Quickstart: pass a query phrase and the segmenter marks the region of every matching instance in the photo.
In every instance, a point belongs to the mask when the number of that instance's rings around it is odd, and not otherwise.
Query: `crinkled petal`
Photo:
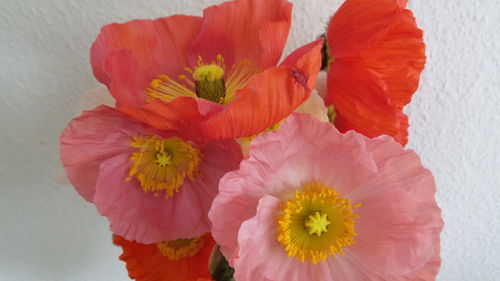
[[[334,15],[328,27],[327,38],[330,55],[335,59],[351,56],[369,48],[381,38],[386,35],[393,23],[400,17],[402,10],[396,0],[377,0],[373,1],[359,0],[346,0]]]
[[[341,132],[345,132],[349,130],[354,130],[369,137],[375,137],[384,134],[390,135],[403,145],[407,144],[408,138],[408,118],[402,111],[402,107],[395,107],[390,104],[390,99],[387,94],[387,87],[375,72],[352,65],[348,63],[335,62],[332,66],[328,74],[328,95],[325,100],[325,104],[333,104],[336,112],[335,125]]]
[[[201,30],[189,47],[189,52],[191,56],[191,64],[195,66],[199,55],[207,62],[215,59],[218,54],[222,55],[228,67],[245,59],[251,60],[262,70],[276,65],[281,56],[288,34],[291,22],[291,16],[292,4],[285,0],[237,0],[210,7],[204,10],[203,20]]]

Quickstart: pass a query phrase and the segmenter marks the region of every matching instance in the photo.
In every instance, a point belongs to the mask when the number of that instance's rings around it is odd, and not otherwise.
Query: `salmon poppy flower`
[[[234,141],[207,142],[203,145],[198,145],[188,140],[181,138],[171,131],[161,131],[148,126],[126,116],[114,109],[106,106],[100,106],[91,111],[86,111],[80,116],[72,120],[61,135],[61,159],[69,180],[78,192],[87,200],[95,204],[99,213],[109,219],[111,231],[129,240],[135,240],[141,243],[151,243],[198,236],[209,231],[210,224],[207,215],[213,199],[217,193],[219,180],[226,172],[236,169],[242,157],[239,145]]]
[[[425,54],[425,45],[422,38],[422,31],[417,26],[411,11],[405,9],[407,0],[346,0],[333,17],[328,27],[327,37],[328,49],[330,60],[327,82],[329,88],[325,103],[334,105],[337,115],[335,121],[336,126],[342,133],[352,129],[369,137],[373,137],[385,134],[392,136],[404,146],[408,140],[408,118],[403,112],[403,107],[410,102],[412,95],[418,87],[420,74],[424,67],[426,59]]]
[[[130,278],[139,281],[183,281],[212,280],[208,268],[209,259],[215,243],[211,235],[208,233],[199,237],[190,239],[181,239],[172,241],[147,244],[143,244],[127,240],[120,236],[114,234],[113,239],[115,244],[121,246],[123,252],[120,256],[120,260],[125,261],[128,272]]]
[[[209,102],[213,104],[208,112],[203,112],[205,118],[187,126],[183,118],[179,118],[180,125],[176,122],[170,122],[167,129],[175,129],[192,139],[198,138],[200,142],[212,140],[231,139],[253,135],[280,121],[287,116],[309,96],[320,68],[322,39],[297,52],[277,67],[290,28],[292,4],[285,0],[235,0],[205,9],[203,17],[178,15],[152,20],[136,20],[120,24],[111,24],[103,27],[91,49],[91,61],[95,77],[107,86],[117,102],[117,107],[123,112],[156,128],[165,129],[164,112],[169,112],[172,102],[182,103],[187,99],[195,99],[195,103],[185,102],[182,107],[188,113],[199,109],[196,104]]]
[[[209,213],[209,217],[212,222],[212,235],[235,270],[235,281],[294,281],[313,280],[332,281],[359,280],[434,280],[439,268],[439,236],[443,226],[440,210],[435,201],[435,186],[431,172],[423,167],[414,151],[406,150],[389,136],[382,136],[371,139],[353,131],[342,135],[331,123],[322,122],[309,115],[295,113],[286,119],[277,130],[261,134],[254,139],[250,148],[250,156],[241,162],[239,170],[227,173],[221,180],[218,194]]]

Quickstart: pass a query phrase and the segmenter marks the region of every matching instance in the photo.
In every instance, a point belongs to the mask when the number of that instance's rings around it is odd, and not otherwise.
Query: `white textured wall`
[[[80,199],[72,188],[58,185],[52,181],[58,162],[58,136],[72,115],[75,107],[83,92],[98,85],[91,73],[88,61],[88,50],[100,27],[107,23],[138,18],[153,18],[175,13],[200,14],[203,7],[220,1],[172,0],[73,0],[0,0],[0,277],[2,281],[27,280],[75,281],[84,280],[100,281],[127,280],[124,264],[117,260],[119,250],[111,244],[106,220],[98,215],[94,207]],[[425,33],[429,58],[421,87],[407,111],[410,115],[411,131],[409,147],[414,148],[421,156],[425,165],[433,171],[438,185],[438,198],[446,224],[443,235],[442,250],[443,267],[438,279],[442,281],[500,281],[500,144],[500,0],[414,0],[409,4]],[[342,0],[295,0],[293,29],[287,52],[320,34],[326,21]]]

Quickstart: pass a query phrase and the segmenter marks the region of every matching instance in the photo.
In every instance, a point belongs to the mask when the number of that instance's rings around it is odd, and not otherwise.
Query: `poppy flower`
[[[209,258],[215,243],[211,235],[208,233],[201,236],[190,239],[181,239],[172,241],[147,244],[143,244],[127,240],[117,234],[112,237],[115,244],[121,246],[123,252],[120,256],[120,260],[125,261],[128,272],[130,278],[139,281],[183,281],[212,280],[208,268]]]
[[[412,95],[418,87],[420,74],[425,64],[425,45],[422,38],[422,31],[417,26],[411,11],[405,9],[407,0],[346,0],[333,17],[328,27],[327,38],[328,53],[330,57],[330,61],[327,80],[328,92],[325,103],[334,105],[337,115],[335,121],[336,126],[342,133],[352,129],[369,137],[373,137],[385,134],[392,136],[404,146],[408,140],[408,118],[403,111],[403,107],[410,102]]]
[[[242,157],[239,145],[234,141],[215,141],[199,145],[178,136],[172,131],[161,131],[148,126],[126,116],[114,109],[106,106],[99,106],[93,110],[84,112],[81,116],[74,118],[63,132],[60,139],[61,143],[60,151],[61,159],[69,180],[82,197],[95,204],[99,213],[109,219],[111,231],[129,240],[135,240],[141,243],[151,243],[198,236],[209,231],[210,224],[207,213],[218,190],[219,179],[227,172],[236,169]]]
[[[286,119],[277,130],[261,134],[252,141],[249,157],[241,162],[239,170],[227,173],[221,180],[218,194],[209,213],[209,217],[212,222],[212,235],[235,270],[235,280],[293,281],[312,280],[332,281],[355,280],[422,280],[433,280],[439,267],[439,235],[443,226],[440,210],[435,201],[435,185],[431,172],[422,166],[418,157],[413,151],[407,150],[387,135],[370,139],[354,131],[342,135],[332,124],[319,121],[312,116],[295,113]]]
[[[96,79],[107,85],[117,102],[117,107],[126,114],[157,128],[164,129],[163,114],[178,99],[193,99],[197,102],[182,105],[189,112],[198,109],[197,103],[213,103],[209,112],[204,112],[205,118],[188,126],[179,118],[183,125],[171,123],[179,133],[201,142],[212,140],[231,139],[253,135],[280,121],[292,112],[309,96],[320,68],[322,39],[300,49],[277,67],[290,28],[292,4],[284,0],[236,0],[206,8],[202,17],[178,15],[152,20],[136,20],[120,24],[111,24],[103,27],[91,49],[91,62]]]
[[[253,135],[280,121],[287,116],[309,96],[320,68],[322,39],[293,54],[278,67],[277,63],[281,56],[290,28],[292,4],[284,0],[237,0],[206,8],[202,17],[178,15],[152,20],[136,20],[120,24],[111,24],[103,27],[91,49],[91,60],[93,71],[97,79],[108,86],[117,103],[117,107],[124,113],[155,127],[165,130],[164,114],[171,111],[170,107],[183,108],[182,113],[188,116],[200,112],[199,103],[212,103],[209,111],[201,112],[204,118],[188,125],[181,115],[175,123],[168,115],[168,127],[201,142],[216,139],[231,139]]]

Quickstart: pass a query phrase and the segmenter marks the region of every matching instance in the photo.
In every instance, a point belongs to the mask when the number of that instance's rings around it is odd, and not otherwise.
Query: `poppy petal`
[[[381,37],[385,35],[395,20],[397,20],[401,13],[401,7],[396,0],[379,0],[375,1],[357,0],[347,0],[338,10],[333,17],[329,25],[327,35],[330,55],[335,59],[352,55],[368,48]]]
[[[307,75],[307,84],[309,88],[314,88],[321,65],[321,48],[322,50],[324,39],[319,39],[309,43],[297,49],[289,55],[285,59],[279,66],[285,66],[294,67],[299,69]]]
[[[188,65],[187,54],[187,46],[192,40],[200,29],[201,18],[181,15],[176,15],[169,17],[152,20],[135,20],[120,24],[116,23],[104,26],[91,48],[91,62],[94,74],[98,80],[108,86],[113,96],[120,102],[126,104],[137,105],[143,102],[142,92],[146,89],[150,82],[161,74],[169,75],[175,77],[181,73],[184,67]]]
[[[328,75],[328,90],[329,94],[325,100],[327,104],[334,104],[337,115],[335,119],[335,125],[341,132],[345,132],[349,130],[354,130],[369,137],[374,137],[384,134],[390,135],[403,145],[407,144],[407,136],[408,122],[407,117],[402,111],[402,107],[395,107],[390,104],[390,99],[386,93],[387,87],[375,73],[360,67],[353,66],[347,63],[335,62],[332,66]]]
[[[409,10],[405,10],[399,20],[395,22],[389,33],[372,48],[360,54],[360,59],[356,61],[366,68],[375,71],[387,86],[387,92],[390,98],[390,103],[396,106],[403,106],[409,103],[413,93],[417,90],[420,78],[420,74],[424,68],[426,59],[425,52],[425,45],[423,42],[423,34],[416,24],[415,19]]]
[[[276,65],[281,56],[288,34],[291,22],[291,16],[292,4],[285,0],[240,0],[226,2],[222,4],[210,7],[204,10],[203,22],[199,34],[189,47],[191,58],[191,64],[195,65],[200,55],[206,61],[215,60],[218,54],[223,55],[226,65],[230,66],[242,60],[247,59],[253,61],[261,70]]]

